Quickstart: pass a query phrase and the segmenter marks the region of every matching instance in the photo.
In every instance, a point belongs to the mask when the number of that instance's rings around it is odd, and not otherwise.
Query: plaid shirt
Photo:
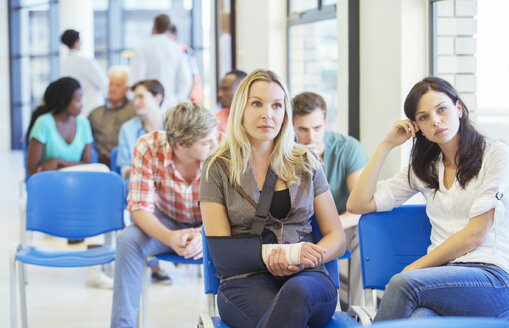
[[[201,223],[201,215],[198,203],[201,168],[197,173],[191,184],[187,183],[176,169],[172,158],[173,152],[167,141],[166,131],[155,131],[139,138],[134,150],[131,173],[128,199],[129,211],[142,210],[154,212],[154,206],[176,221],[188,223]]]

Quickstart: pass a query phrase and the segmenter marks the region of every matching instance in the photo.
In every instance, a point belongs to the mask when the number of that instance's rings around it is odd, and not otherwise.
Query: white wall
[[[260,0],[255,1],[247,0],[236,0],[236,52],[237,68],[249,72],[257,68],[264,68],[272,70],[285,79],[286,75],[286,50],[287,46],[286,35],[286,1]]]
[[[428,74],[427,19],[427,0],[361,0],[360,6],[360,140],[369,157],[373,154],[378,144],[395,121],[404,117],[403,110],[403,105],[406,95],[413,85]],[[400,170],[401,162],[408,162],[408,154],[404,148],[400,147],[392,151],[382,171],[381,178],[386,178],[393,175]]]
[[[10,97],[9,57],[9,39],[8,16],[8,5],[6,4],[0,6],[0,72],[4,72],[0,76],[0,152],[8,151],[11,147]]]

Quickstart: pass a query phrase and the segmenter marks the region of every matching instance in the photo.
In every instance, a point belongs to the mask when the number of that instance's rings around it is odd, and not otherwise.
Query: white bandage
[[[278,248],[282,248],[284,250],[286,261],[289,265],[301,265],[300,259],[301,249],[304,242],[289,244],[262,244],[262,258],[264,263],[268,264],[268,258],[272,251]]]

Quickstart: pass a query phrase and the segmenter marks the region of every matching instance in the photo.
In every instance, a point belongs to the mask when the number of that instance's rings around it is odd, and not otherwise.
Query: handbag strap
[[[261,235],[263,231],[268,215],[273,196],[274,191],[276,182],[278,178],[277,174],[273,171],[271,167],[269,166],[265,179],[264,183],[256,210],[251,229],[251,233],[257,235]]]

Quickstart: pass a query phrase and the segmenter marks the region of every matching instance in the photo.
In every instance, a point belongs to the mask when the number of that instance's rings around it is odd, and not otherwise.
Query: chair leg
[[[16,275],[16,260],[15,256],[16,250],[10,256],[9,262],[10,272],[10,313],[10,318],[11,328],[17,328],[17,297],[16,286],[17,282]]]
[[[21,316],[22,327],[26,328],[28,327],[27,316],[27,310],[25,284],[26,286],[25,277],[25,270],[24,265],[22,262],[18,262],[19,270],[18,268],[19,278],[19,292],[20,296]]]
[[[216,308],[215,295],[213,294],[207,294],[207,300],[208,312],[210,315],[211,316],[215,316],[217,315]]]

